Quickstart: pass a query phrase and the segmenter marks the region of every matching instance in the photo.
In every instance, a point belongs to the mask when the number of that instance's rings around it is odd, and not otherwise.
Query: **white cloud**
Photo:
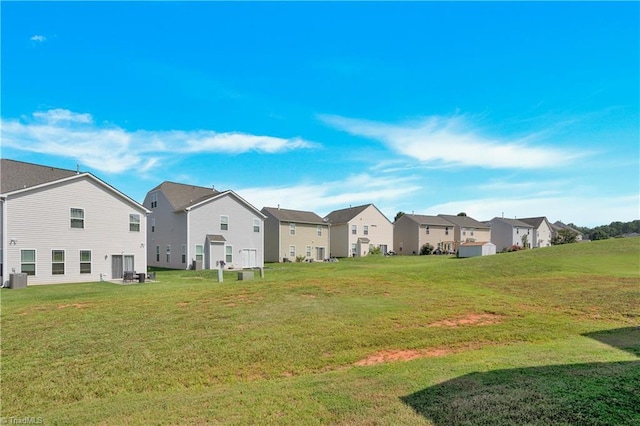
[[[476,166],[494,169],[541,169],[561,166],[571,163],[581,156],[577,152],[533,145],[538,135],[530,135],[514,140],[507,141],[482,135],[471,127],[465,118],[460,116],[452,117],[431,116],[416,122],[395,125],[330,115],[320,115],[320,120],[333,127],[357,136],[367,137],[384,143],[396,152],[425,163],[433,163],[442,165],[471,167]]]
[[[117,126],[103,125],[96,125],[91,114],[74,112],[64,109],[54,109],[46,111],[34,113],[32,118],[24,120],[8,119],[1,122],[1,134],[3,146],[19,150],[73,158],[94,169],[106,172],[120,173],[135,167],[142,171],[161,164],[163,159],[177,154],[220,153],[238,154],[252,151],[273,154],[293,150],[315,148],[317,144],[298,138],[284,138],[238,133],[219,133],[208,130],[183,131],[179,130],[165,131],[128,131]]]
[[[504,215],[504,217],[512,218],[545,216],[552,222],[560,220],[566,223],[573,223],[577,225],[590,227],[607,224],[613,221],[628,221],[637,220],[640,215],[640,197],[637,193],[632,195],[596,198],[583,197],[578,195],[566,196],[544,196],[518,199],[508,198],[491,198],[456,201],[425,207],[420,214],[455,214],[463,212],[477,220],[487,220]]]
[[[30,40],[36,42],[42,42],[46,41],[47,38],[45,36],[41,35],[32,35],[34,36],[30,37]]]

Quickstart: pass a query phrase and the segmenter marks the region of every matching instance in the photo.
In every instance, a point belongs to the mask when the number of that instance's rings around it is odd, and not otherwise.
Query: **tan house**
[[[324,217],[330,225],[330,257],[339,257],[366,256],[373,248],[379,248],[382,254],[386,254],[393,245],[393,225],[379,209],[373,203],[334,211]]]
[[[544,217],[522,218],[518,220],[533,226],[533,234],[530,241],[532,248],[546,247],[551,246],[551,243],[553,236],[554,231],[551,223]]]
[[[468,216],[446,215],[440,214],[438,216],[448,221],[454,225],[454,251],[458,250],[460,244],[466,242],[491,242],[491,227]]]
[[[302,256],[308,261],[323,261],[329,258],[329,224],[315,213],[307,211],[291,210],[278,207],[265,207],[260,211],[265,215],[264,236],[265,262],[280,262],[293,261]]]
[[[454,228],[454,224],[439,216],[433,216],[409,214],[403,214],[394,224],[394,242],[393,247],[395,252],[400,255],[411,255],[419,254],[422,247],[427,243],[440,250],[446,253],[455,252]]]

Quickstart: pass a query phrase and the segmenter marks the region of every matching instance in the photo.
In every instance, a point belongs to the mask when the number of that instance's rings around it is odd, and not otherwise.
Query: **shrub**
[[[375,247],[369,250],[368,255],[381,255],[382,253],[382,251],[380,247],[378,246],[379,247]]]
[[[420,255],[428,255],[432,254],[433,250],[434,250],[434,246],[429,243],[425,243],[421,248],[420,251]]]
[[[298,255],[298,257],[297,255],[295,261],[300,263],[301,262],[305,261],[306,257],[307,256],[302,255]]]

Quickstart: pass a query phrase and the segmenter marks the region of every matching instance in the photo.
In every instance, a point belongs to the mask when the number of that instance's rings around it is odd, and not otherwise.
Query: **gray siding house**
[[[379,209],[372,204],[365,205],[333,211],[325,217],[330,226],[330,257],[366,256],[371,249],[379,247],[384,255],[393,245],[393,225]]]
[[[165,181],[148,192],[143,205],[150,210],[147,226],[148,230],[147,249],[149,265],[174,269],[186,269],[193,268],[216,269],[221,261],[226,269],[264,267],[264,214],[231,190],[220,192],[215,189]]]
[[[531,242],[535,235],[533,226],[520,220],[496,217],[486,223],[491,227],[491,242],[495,244],[498,252],[512,246],[518,246],[526,248],[531,248]]]
[[[7,281],[11,273],[27,273],[28,285],[83,282],[117,279],[121,279],[125,270],[147,273],[146,247],[146,217],[148,210],[121,192],[91,174],[6,159],[0,159],[0,243],[0,266],[2,284]]]
[[[454,224],[443,218],[438,216],[433,216],[409,214],[403,214],[394,224],[394,230],[393,234],[394,242],[394,251],[400,255],[414,255],[419,254],[422,246],[428,243],[434,247],[447,253],[455,251]]]
[[[265,262],[295,261],[297,256],[304,256],[306,260],[323,261],[329,257],[329,224],[314,212],[293,210],[269,207],[264,207],[261,212],[266,215],[265,224]]]

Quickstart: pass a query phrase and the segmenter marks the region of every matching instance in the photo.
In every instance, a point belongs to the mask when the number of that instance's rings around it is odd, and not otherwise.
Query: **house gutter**
[[[2,276],[0,280],[0,286],[4,286],[5,279],[6,273],[8,267],[7,262],[8,257],[7,248],[7,237],[8,239],[7,231],[8,227],[7,222],[8,222],[7,211],[8,211],[7,204],[7,196],[0,196],[0,200],[2,203],[2,239],[0,247],[2,254]]]
[[[190,208],[185,208],[187,209],[184,209],[186,216],[186,246],[187,244],[186,256],[187,264],[186,269],[189,269],[191,256],[190,255],[191,244],[190,243],[190,215],[189,217]],[[203,260],[203,269],[204,267],[204,258]],[[204,255],[204,250],[203,253]]]

